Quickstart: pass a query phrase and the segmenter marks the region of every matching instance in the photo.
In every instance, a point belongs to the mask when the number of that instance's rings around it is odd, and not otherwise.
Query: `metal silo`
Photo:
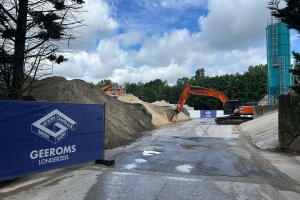
[[[275,18],[271,18],[268,23],[266,30],[267,44],[267,54],[268,76],[268,105],[276,105],[278,102],[278,96],[281,95],[288,94],[291,83],[291,75],[289,72],[291,65],[290,40],[290,32],[285,23],[281,22]]]

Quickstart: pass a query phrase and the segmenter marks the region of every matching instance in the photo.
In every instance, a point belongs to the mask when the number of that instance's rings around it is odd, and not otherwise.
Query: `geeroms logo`
[[[45,139],[55,144],[56,144],[63,139],[68,135],[68,130],[70,130],[74,131],[77,127],[77,123],[73,120],[67,116],[56,109],[50,113],[35,122],[31,125],[31,131],[36,134]]]
[[[77,127],[77,123],[73,120],[67,116],[56,109],[50,113],[35,122],[31,126],[31,131],[41,137],[55,144],[56,144],[66,137],[68,134],[68,130],[74,131]],[[52,148],[48,148],[36,150],[31,151],[30,158],[33,160],[37,159],[39,165],[43,165],[49,163],[53,163],[63,161],[69,159],[69,154],[76,152],[76,145],[72,145],[68,146]]]
[[[69,146],[54,148],[43,149],[37,150],[33,150],[30,154],[30,158],[33,160],[38,159],[38,164],[41,165],[49,163],[52,163],[67,160],[69,159],[69,155],[67,154],[75,153],[76,151],[76,145],[71,145],[73,146]]]

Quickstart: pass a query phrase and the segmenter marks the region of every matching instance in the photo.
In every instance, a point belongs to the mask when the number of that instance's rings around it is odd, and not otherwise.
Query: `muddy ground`
[[[167,126],[177,122],[191,120],[188,116],[182,113],[176,116],[172,122],[168,121],[166,113],[166,110],[171,109],[171,107],[168,103],[163,101],[150,103],[144,102],[132,95],[128,95],[117,98],[111,97],[99,88],[79,79],[69,80],[62,77],[50,77],[36,82],[31,93],[34,98],[38,101],[49,102],[65,102],[72,103],[95,104],[105,104],[106,112],[105,121],[105,148],[108,149],[117,147],[127,145],[146,135],[151,134],[151,130],[164,126]]]

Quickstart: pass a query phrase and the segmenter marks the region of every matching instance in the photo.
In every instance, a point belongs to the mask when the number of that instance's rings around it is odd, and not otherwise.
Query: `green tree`
[[[170,103],[172,104],[176,104],[178,102],[179,98],[180,95],[183,89],[179,89],[178,86],[166,86],[168,87],[164,87],[161,91],[161,96],[158,98],[161,98],[156,100],[165,100],[165,101]]]
[[[197,69],[194,77],[191,78],[193,79],[201,79],[205,78],[205,69],[203,68],[199,69]]]
[[[148,88],[152,90],[152,91],[156,94],[151,96],[153,97],[147,97],[147,93],[150,94],[148,89],[145,94],[144,92],[145,96],[145,99],[149,98],[150,100],[151,98],[151,101],[161,100],[161,96],[163,95],[162,90],[166,87],[168,87],[167,80],[163,81],[160,79],[154,79],[156,80],[145,83],[144,88],[144,89]],[[154,99],[152,98],[155,97]]]
[[[267,93],[267,65],[263,65],[262,64],[255,66],[251,66],[249,67],[247,72],[245,72],[241,78],[240,85],[241,89],[245,89],[244,94],[242,94],[243,100],[246,101],[258,101],[264,97]]]
[[[184,78],[179,78],[176,83],[177,86],[182,88],[183,89],[186,85],[190,84],[190,79],[187,77],[182,77]]]
[[[156,90],[154,90],[149,87],[145,87],[142,91],[143,95],[144,93],[144,97],[143,101],[151,103],[151,102],[155,102],[157,99],[157,93],[154,91]]]
[[[167,86],[167,81],[163,81],[160,79],[154,79],[156,80],[145,83],[145,87],[149,87],[153,89],[153,90],[157,90],[162,87]]]
[[[294,53],[296,54],[294,54],[295,60],[299,60],[297,63],[297,64],[294,69],[290,69],[290,72],[295,76],[298,78],[300,77],[300,57],[299,54]],[[294,92],[298,94],[300,94],[300,88],[299,83],[298,85],[292,86],[291,87]]]
[[[40,76],[46,75],[41,71],[51,62],[60,63],[66,61],[65,57],[57,54],[59,47],[56,42],[59,41],[64,41],[68,42],[75,38],[72,34],[72,30],[80,25],[82,22],[76,19],[75,12],[79,12],[82,7],[83,0],[0,0],[0,32],[1,36],[0,41],[0,81],[5,85],[3,88],[6,98],[11,99],[20,99],[23,93],[30,88],[31,84],[39,76],[37,72],[41,72]],[[25,81],[27,84],[25,87]]]
[[[205,69],[203,68],[199,69],[197,69],[195,73],[195,76],[192,77],[190,83],[192,85],[204,86],[205,80],[206,80],[205,73]]]
[[[139,84],[133,83],[125,82],[126,93],[129,94],[131,94],[138,97],[142,91],[144,87],[144,84],[141,82],[137,83]]]
[[[249,66],[248,70],[243,74],[235,73],[237,74],[227,74],[213,77],[205,76],[202,72],[202,76],[198,76],[200,71],[196,72],[196,74],[190,81],[184,80],[188,83],[189,82],[195,85],[210,88],[223,92],[228,98],[232,100],[236,99],[248,102],[261,100],[267,92],[267,65],[260,65],[254,66]],[[187,100],[186,104],[197,109],[203,110],[204,109],[222,109],[222,105],[221,101],[215,98],[211,97],[200,96],[194,95],[190,95]],[[183,86],[179,85],[181,87],[180,92],[177,96],[177,100],[186,85]]]
[[[174,104],[178,103],[179,98],[182,92],[187,85],[192,85],[215,89],[222,92],[232,100],[236,99],[248,102],[261,100],[267,92],[267,65],[260,65],[254,66],[249,66],[248,70],[243,74],[235,73],[237,74],[227,74],[213,77],[205,76],[205,71],[200,69],[196,71],[194,76],[190,79],[187,77],[179,78],[174,86],[169,86],[166,81],[164,81],[157,79],[144,84],[140,82],[138,84],[126,82],[125,85],[127,94],[132,94],[139,97],[141,92],[143,93],[143,101],[152,102],[160,100],[164,100],[170,103]],[[186,102],[186,104],[199,110],[208,109],[222,109],[222,104],[220,100],[212,97],[199,96],[195,95],[190,95]]]
[[[101,88],[105,86],[109,85],[113,83],[110,79],[105,79],[103,80],[102,80],[95,85],[100,88]]]
[[[300,1],[298,0],[285,0],[287,6],[283,8],[279,8],[279,6],[280,0],[272,0],[268,3],[269,5],[269,7],[268,7],[271,11],[272,16],[276,17],[282,21],[283,22],[287,24],[288,28],[297,30],[299,34],[300,30]],[[300,63],[300,54],[297,52],[293,51],[292,53],[296,63]],[[300,72],[299,65],[297,68],[289,70],[295,76],[300,76]],[[292,88],[296,93],[300,94],[300,87],[299,85],[297,86],[292,86]]]

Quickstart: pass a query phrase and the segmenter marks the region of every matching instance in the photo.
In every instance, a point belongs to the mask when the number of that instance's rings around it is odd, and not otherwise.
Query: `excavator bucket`
[[[179,113],[175,110],[171,109],[168,110],[166,110],[166,114],[169,121],[172,121],[173,117],[177,114]]]

